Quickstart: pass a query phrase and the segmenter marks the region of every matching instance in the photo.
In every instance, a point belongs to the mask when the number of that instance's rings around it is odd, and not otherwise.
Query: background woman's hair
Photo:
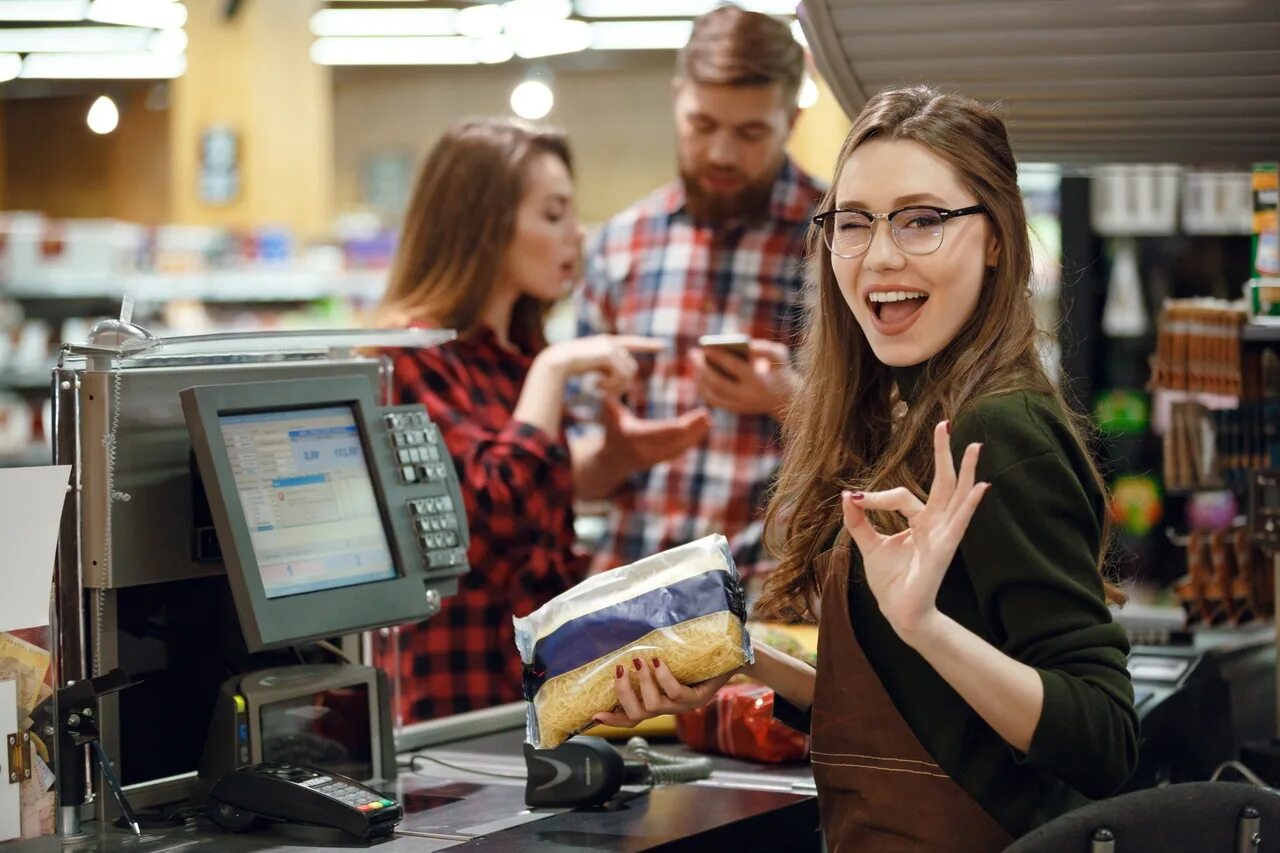
[[[468,119],[453,125],[432,149],[420,171],[406,215],[389,284],[378,311],[379,323],[393,325],[417,323],[455,329],[461,336],[474,331],[500,275],[505,257],[515,233],[518,206],[526,189],[530,162],[543,153],[559,157],[572,172],[572,159],[567,139],[561,132],[510,119]],[[515,305],[510,332],[539,345],[543,344],[542,323],[547,306],[522,295]]]
[[[1087,422],[1070,408],[1045,373],[1038,350],[1039,336],[1029,298],[1031,251],[1016,165],[1003,121],[992,109],[971,99],[920,86],[884,91],[873,97],[856,119],[838,157],[836,178],[820,209],[832,208],[840,171],[854,150],[871,139],[912,140],[950,163],[960,180],[985,208],[999,245],[999,256],[985,283],[980,307],[947,346],[929,362],[906,414],[895,420],[896,391],[890,368],[879,361],[845,302],[831,269],[831,255],[816,225],[807,235],[811,273],[806,286],[807,324],[800,357],[800,382],[783,428],[784,458],[766,519],[766,542],[780,564],[767,581],[756,615],[784,619],[808,618],[820,589],[811,567],[815,557],[828,547],[842,527],[841,490],[871,491],[903,486],[923,498],[932,472],[932,428],[978,398],[1019,391],[1051,394],[1063,407],[1075,438],[1086,451]],[[871,520],[882,530],[901,530],[905,524],[897,514],[875,513]],[[1102,571],[1110,537],[1110,520],[1105,518],[1098,570]],[[1107,599],[1118,603],[1125,597],[1112,583],[1106,582]],[[1094,466],[1095,485],[1106,494],[1104,481]]]

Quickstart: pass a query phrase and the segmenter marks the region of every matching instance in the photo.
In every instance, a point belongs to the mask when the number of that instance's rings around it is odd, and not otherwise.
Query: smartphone
[[[715,351],[733,355],[745,361],[749,360],[750,340],[749,335],[738,333],[712,334],[700,336],[698,340],[698,346],[702,349]],[[726,378],[734,378],[725,370],[708,362],[710,367]]]
[[[703,335],[698,338],[698,346],[703,349],[711,349],[721,352],[729,353],[745,360],[749,358],[750,338],[747,334],[732,333],[730,334],[715,334]]]

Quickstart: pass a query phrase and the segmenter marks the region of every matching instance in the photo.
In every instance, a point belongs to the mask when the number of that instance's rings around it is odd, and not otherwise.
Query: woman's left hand
[[[905,488],[863,494],[843,492],[842,503],[845,525],[862,556],[867,582],[884,616],[903,640],[910,644],[914,635],[927,628],[938,613],[936,603],[939,587],[971,519],[990,484],[974,482],[981,444],[968,445],[957,477],[951,453],[948,422],[940,422],[934,431],[935,473],[927,501],[923,503]],[[892,535],[881,534],[869,522],[864,513],[871,510],[898,511],[908,520],[908,529]]]

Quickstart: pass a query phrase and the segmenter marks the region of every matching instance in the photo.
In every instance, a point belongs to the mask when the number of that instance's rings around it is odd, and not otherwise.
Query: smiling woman
[[[1036,825],[1120,787],[1137,760],[1137,726],[1124,632],[1110,617],[1106,603],[1123,598],[1099,573],[1106,537],[1105,491],[1075,420],[1041,366],[1029,296],[1030,250],[1016,166],[1002,120],[976,101],[920,87],[884,92],[871,99],[855,122],[837,163],[836,178],[809,233],[811,271],[798,391],[783,426],[784,459],[766,521],[766,537],[780,560],[754,613],[759,618],[819,620],[817,671],[753,641],[757,659],[746,671],[775,689],[783,718],[812,732],[812,761],[828,849],[993,853]],[[635,720],[647,711],[633,704],[627,714]]]

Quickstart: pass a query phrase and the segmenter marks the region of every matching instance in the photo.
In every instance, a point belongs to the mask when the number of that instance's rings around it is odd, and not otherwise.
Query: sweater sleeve
[[[1109,617],[1096,560],[1102,534],[1097,504],[1061,450],[1049,449],[1011,461],[997,450],[986,465],[979,463],[979,478],[992,483],[961,544],[961,553],[974,587],[979,609],[997,645],[1008,655],[1037,669],[1044,687],[1044,705],[1025,761],[1062,779],[1087,797],[1098,798],[1110,795],[1128,778],[1137,760],[1137,721],[1127,663],[1128,643],[1122,628]],[[991,443],[1000,441],[999,435],[987,435],[983,455]],[[1018,446],[1017,440],[1002,443],[1005,448]]]
[[[476,389],[462,377],[453,375],[452,364],[429,351],[415,353],[402,352],[395,358],[395,380],[399,403],[421,403],[439,429],[457,470],[474,544],[479,539],[487,550],[503,552],[537,540],[555,522],[551,515],[556,501],[570,498],[554,484],[571,482],[568,448],[536,427],[511,418],[497,429],[485,425],[494,419],[482,417],[478,407],[499,405],[497,401],[478,398]],[[556,578],[555,585],[563,589],[566,581]]]

